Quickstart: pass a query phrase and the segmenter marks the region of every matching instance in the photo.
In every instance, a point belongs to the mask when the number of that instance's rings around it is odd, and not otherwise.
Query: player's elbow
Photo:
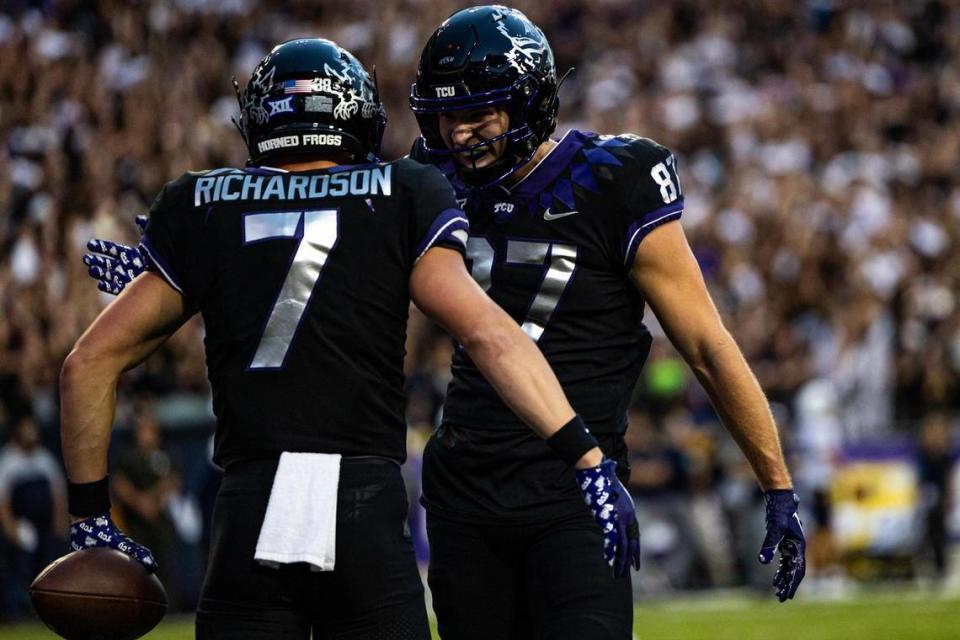
[[[96,367],[95,358],[85,349],[81,348],[78,342],[66,357],[62,365],[60,373],[60,381],[61,393],[65,392],[74,386],[78,380],[82,380]]]
[[[719,330],[690,343],[686,348],[682,349],[684,358],[693,371],[701,378],[708,377],[712,378],[721,377],[726,366],[732,361],[742,361],[738,347],[732,335],[722,326]]]
[[[517,327],[508,321],[504,322],[502,318],[495,316],[484,319],[479,318],[464,329],[458,337],[460,343],[474,361],[496,359],[508,351],[517,331]]]
[[[96,375],[110,374],[112,370],[117,368],[109,354],[105,349],[98,348],[96,343],[81,337],[65,359],[61,368],[60,377],[61,392],[69,389],[79,381],[86,380]],[[115,373],[119,377],[120,370]]]

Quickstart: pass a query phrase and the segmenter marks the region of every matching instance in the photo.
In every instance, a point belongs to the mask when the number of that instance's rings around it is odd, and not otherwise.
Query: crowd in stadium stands
[[[663,2],[553,0],[516,3],[548,34],[561,69],[576,66],[562,90],[561,126],[655,138],[678,153],[686,205],[683,223],[721,313],[771,400],[811,522],[826,527],[829,520],[827,489],[840,449],[848,443],[918,437],[922,422],[946,425],[947,445],[960,408],[960,11],[954,3],[809,1],[803,4],[696,0]],[[162,185],[185,171],[244,163],[246,151],[230,120],[238,112],[230,77],[242,83],[270,44],[306,34],[334,39],[376,70],[389,118],[383,156],[403,156],[419,131],[406,103],[421,46],[432,29],[463,3],[449,0],[259,3],[248,0],[7,1],[0,14],[0,443],[27,417],[40,426],[40,441],[57,450],[57,375],[65,354],[108,298],[97,292],[80,259],[88,237],[137,241],[133,217],[143,212]],[[644,529],[645,566],[639,582],[649,590],[756,582],[753,534],[740,532],[759,507],[750,471],[718,424],[695,380],[650,317],[656,340],[631,412],[632,480]],[[207,436],[210,426],[199,319],[195,319],[123,382],[119,425],[139,424],[135,441],[121,431],[117,447],[131,440],[129,454],[116,456],[118,503],[132,529],[154,519],[172,491],[203,496],[214,474],[202,460],[207,450],[180,449],[186,460],[160,462],[158,424],[173,444],[177,425]],[[450,341],[414,311],[409,334],[408,379],[412,458],[437,421],[448,376]],[[21,548],[5,527],[7,551]],[[735,558],[719,551],[730,545],[741,549]],[[157,536],[176,535],[166,522]]]

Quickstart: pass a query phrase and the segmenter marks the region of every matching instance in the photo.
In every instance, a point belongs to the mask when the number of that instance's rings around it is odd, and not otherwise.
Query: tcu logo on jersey
[[[512,213],[515,205],[511,203],[505,202],[501,202],[494,205],[494,213]]]
[[[455,86],[442,86],[440,87],[435,87],[437,97],[455,97]]]

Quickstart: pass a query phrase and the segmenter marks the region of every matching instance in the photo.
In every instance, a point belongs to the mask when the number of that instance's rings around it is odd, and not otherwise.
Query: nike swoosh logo
[[[572,215],[579,213],[577,210],[569,211],[561,213],[555,214],[551,214],[549,208],[544,211],[543,218],[546,221],[551,221]]]

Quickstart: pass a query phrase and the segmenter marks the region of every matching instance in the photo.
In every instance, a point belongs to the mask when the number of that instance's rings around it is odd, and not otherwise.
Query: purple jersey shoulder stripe
[[[155,270],[150,267],[154,267],[173,288],[186,297],[183,289],[178,282],[173,271],[165,261],[161,259],[160,255],[155,249],[147,236],[143,236],[140,243],[140,248],[145,252],[149,259],[148,264],[148,270]]]
[[[569,164],[575,155],[584,145],[588,139],[588,134],[571,128],[558,142],[556,146],[522,179],[508,189],[515,195],[536,199],[560,174]]]
[[[630,226],[627,231],[624,251],[625,255],[624,264],[629,266],[632,262],[640,243],[644,237],[657,227],[667,222],[680,218],[684,207],[683,197],[670,204],[648,212]]]
[[[420,259],[428,249],[439,242],[454,237],[457,243],[465,247],[467,236],[469,232],[469,223],[464,212],[460,209],[450,208],[439,213],[415,250],[416,260]],[[458,238],[453,234],[461,230],[463,238]]]

